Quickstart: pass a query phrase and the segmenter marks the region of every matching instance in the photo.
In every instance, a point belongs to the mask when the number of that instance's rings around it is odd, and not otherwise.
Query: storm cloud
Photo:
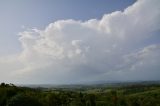
[[[123,11],[116,11],[109,14],[104,14],[101,19],[92,19],[85,21],[79,21],[71,19],[65,20],[59,20],[55,22],[49,24],[45,29],[41,30],[37,28],[32,29],[24,31],[19,33],[19,40],[22,46],[22,52],[4,57],[0,57],[0,79],[3,81],[23,83],[71,83],[92,81],[103,80],[160,80],[160,43],[155,43],[151,40],[156,39],[156,32],[160,31],[160,0],[138,0],[137,2],[127,8]]]

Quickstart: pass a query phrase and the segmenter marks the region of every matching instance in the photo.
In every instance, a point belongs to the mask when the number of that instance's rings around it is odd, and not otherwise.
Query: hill
[[[37,87],[39,88],[20,87],[10,84],[1,83],[0,88],[0,106],[160,106],[160,84],[158,83],[154,83],[143,82],[139,83],[119,83],[107,85],[108,84],[87,85],[66,85],[47,88]]]

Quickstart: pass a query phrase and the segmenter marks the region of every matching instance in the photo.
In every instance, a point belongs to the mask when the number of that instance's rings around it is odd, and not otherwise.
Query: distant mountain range
[[[116,87],[114,86],[118,86],[133,85],[149,85],[156,84],[160,84],[160,81],[92,81],[90,82],[81,83],[73,84],[18,84],[17,86],[27,87],[36,88],[74,88],[89,87],[101,87],[112,86]]]

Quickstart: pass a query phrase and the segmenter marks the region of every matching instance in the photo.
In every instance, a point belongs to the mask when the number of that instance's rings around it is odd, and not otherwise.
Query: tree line
[[[9,84],[1,83],[0,86],[0,106],[160,106],[160,87],[158,86],[151,86],[153,85],[147,86],[138,86],[138,85],[131,87],[110,88],[110,89],[105,88],[105,90],[101,91],[94,91],[94,88],[91,92],[88,90],[83,91],[79,90],[75,91],[69,90],[45,90],[37,88],[18,87],[13,84]]]

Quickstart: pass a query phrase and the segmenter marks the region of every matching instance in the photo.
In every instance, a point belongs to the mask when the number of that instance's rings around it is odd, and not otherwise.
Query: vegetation
[[[152,84],[145,85],[141,84],[122,86],[116,86],[112,87],[106,86],[101,87],[97,86],[89,86],[77,88],[52,88],[48,89],[42,88],[36,88],[18,87],[12,84],[9,84],[1,83],[0,88],[0,106],[160,106],[160,85],[158,84],[150,85]]]

